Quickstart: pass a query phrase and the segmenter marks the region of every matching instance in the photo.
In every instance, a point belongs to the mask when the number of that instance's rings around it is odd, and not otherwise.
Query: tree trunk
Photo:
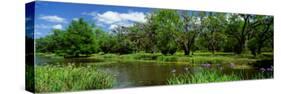
[[[184,49],[184,54],[187,55],[191,54],[190,53],[190,50],[187,48]]]
[[[213,56],[215,54],[215,50],[213,48],[212,52]]]
[[[237,54],[241,54],[243,50],[244,46],[244,43],[239,43],[239,45],[236,49],[235,51]]]
[[[257,54],[261,54],[261,49],[263,45],[263,43],[259,43],[257,49]]]
[[[184,52],[185,55],[190,55],[190,50],[188,46],[186,45],[183,46],[184,50],[183,48]]]
[[[239,45],[236,52],[237,54],[241,54],[243,51],[245,47],[246,38],[244,36],[240,38],[242,39],[239,41]]]

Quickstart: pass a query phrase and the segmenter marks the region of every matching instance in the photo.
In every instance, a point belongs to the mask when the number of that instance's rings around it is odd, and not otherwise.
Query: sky
[[[33,30],[36,32],[34,34],[36,39],[37,38],[43,37],[50,34],[53,29],[58,29],[65,30],[70,23],[74,20],[77,20],[78,18],[82,18],[86,21],[90,23],[93,23],[98,27],[104,30],[105,31],[109,31],[117,27],[118,26],[129,26],[133,25],[134,22],[146,22],[145,15],[146,15],[153,11],[153,9],[145,8],[128,7],[122,6],[114,6],[102,5],[86,4],[64,3],[52,2],[40,1],[36,1],[35,6],[36,7],[28,7],[27,10],[29,10],[26,14],[26,27],[27,31],[31,31],[26,35],[31,35]],[[35,9],[34,13],[31,9]],[[33,20],[34,22],[34,26],[32,25]],[[35,14],[34,16],[32,15]]]

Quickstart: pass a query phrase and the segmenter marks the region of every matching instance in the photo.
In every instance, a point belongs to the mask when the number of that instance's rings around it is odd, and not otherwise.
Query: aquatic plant
[[[202,83],[216,82],[231,81],[240,80],[242,79],[238,76],[233,74],[223,74],[222,72],[214,70],[204,70],[200,72],[198,72],[196,73],[191,75],[191,74],[186,73],[178,75],[175,75],[173,76],[169,79],[167,81],[168,84],[185,84]]]
[[[93,89],[97,89],[112,88],[115,82],[116,82],[114,77],[113,76],[113,75],[98,71],[93,67],[75,67],[70,65],[70,66],[59,67],[57,66],[36,66],[35,69],[35,92],[50,92],[67,91],[82,90]]]

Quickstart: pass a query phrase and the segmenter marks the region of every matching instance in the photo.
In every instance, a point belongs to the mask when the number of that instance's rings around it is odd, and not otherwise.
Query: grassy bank
[[[51,66],[36,66],[35,71],[35,91],[38,92],[50,92],[67,91],[84,90],[93,89],[97,89],[112,88],[115,82],[115,78],[112,75],[101,72],[92,67],[79,67],[67,66],[63,67]]]
[[[256,57],[255,57],[250,54],[245,54],[237,55],[233,53],[227,53],[219,52],[215,54],[210,53],[206,52],[197,52],[192,55],[188,56],[186,56],[179,52],[174,55],[163,55],[159,53],[153,53],[155,54],[147,53],[138,53],[122,55],[112,54],[93,54],[92,57],[103,58],[110,59],[114,59],[133,60],[142,60],[162,62],[186,62],[193,63],[191,62],[198,63],[202,63],[206,61],[213,61],[213,63],[224,63],[236,61],[242,62],[253,61],[257,60],[264,59],[272,58],[274,56],[271,54],[262,54]]]
[[[194,64],[207,64],[205,63],[212,64],[222,64],[233,63],[236,65],[244,66],[250,63],[251,63],[255,62],[259,60],[268,59],[272,60],[273,58],[273,54],[271,53],[265,53],[255,57],[250,54],[243,54],[239,55],[232,53],[216,52],[218,53],[214,54],[207,52],[197,52],[192,54],[194,55],[186,56],[182,53],[179,52],[174,55],[163,55],[160,53],[153,53],[155,54],[147,53],[137,53],[120,55],[118,54],[102,54],[104,53],[93,54],[90,56],[85,58],[90,59],[94,59],[91,61],[102,62],[111,62],[115,61],[130,62],[148,62],[167,63],[171,62],[175,63]],[[47,56],[53,58],[61,58],[61,56],[58,56],[54,54],[50,54],[40,53],[37,55],[42,55]]]

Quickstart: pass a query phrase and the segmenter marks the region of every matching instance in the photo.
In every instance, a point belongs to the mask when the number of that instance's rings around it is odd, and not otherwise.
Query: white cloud
[[[64,27],[60,24],[58,24],[51,27],[54,29],[62,29]]]
[[[143,12],[131,12],[127,13],[123,13],[119,15],[121,16],[123,20],[127,20],[137,22],[146,22],[145,15]]]
[[[62,24],[51,25],[41,24],[37,24],[36,26],[35,24],[35,29],[63,29],[63,28]]]
[[[109,29],[113,29],[117,27],[118,26],[124,26],[126,27],[131,26],[135,23],[133,22],[139,22],[143,23],[146,22],[145,16],[146,16],[144,12],[140,12],[132,11],[126,13],[122,13],[113,11],[107,11],[103,13],[93,12],[86,13],[88,12],[83,12],[82,15],[85,15],[92,16],[95,21],[96,21],[96,25],[102,27],[106,28],[107,27]]]
[[[101,27],[105,27],[107,26],[103,23],[97,23],[94,25]]]
[[[37,29],[46,29],[50,28],[50,26],[43,24],[36,24],[35,27]]]
[[[111,24],[113,25],[110,25],[109,29],[112,30],[118,27],[119,26],[115,24]]]
[[[41,36],[43,34],[40,32],[35,32],[35,36]]]
[[[97,15],[93,18],[100,22],[107,23],[105,24],[110,24],[124,22],[146,22],[145,15],[143,12],[135,12],[121,13],[112,11],[109,11],[105,12],[101,14],[100,13],[96,14]]]
[[[78,19],[80,18],[74,18],[71,20],[76,21],[80,20]]]
[[[38,18],[49,22],[58,23],[64,23],[67,21],[63,18],[55,15],[50,15],[46,16],[42,16]]]
[[[109,26],[109,30],[112,30],[118,27],[118,26],[122,26],[127,27],[133,26],[133,23],[124,22],[120,22],[118,23],[112,24]]]
[[[119,14],[120,13],[110,11],[106,12],[102,14],[96,14],[98,15],[93,18],[100,22],[107,23],[105,24],[110,24],[122,21],[122,19]]]

